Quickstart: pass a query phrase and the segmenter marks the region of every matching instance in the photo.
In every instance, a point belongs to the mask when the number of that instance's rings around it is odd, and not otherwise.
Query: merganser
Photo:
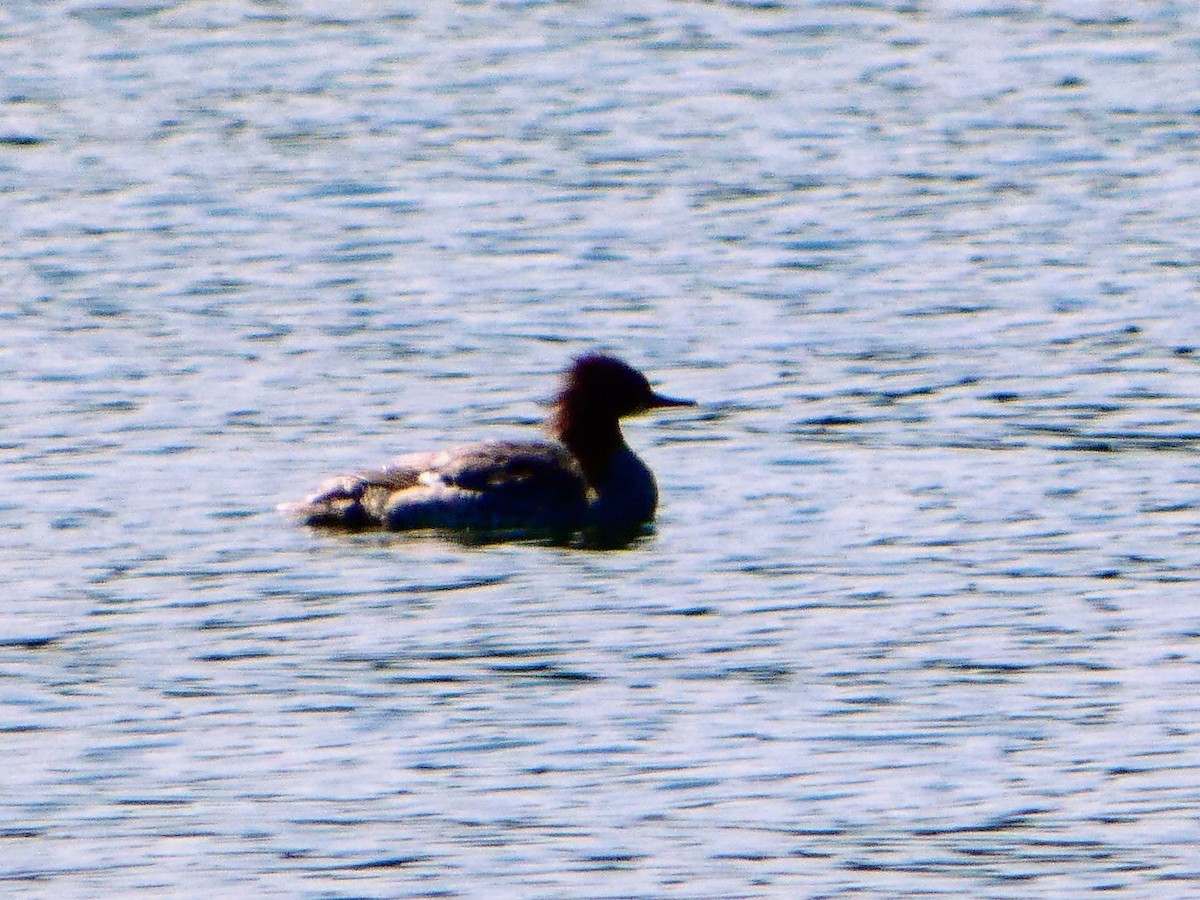
[[[594,353],[577,358],[567,371],[547,427],[556,441],[490,441],[439,452],[402,455],[382,469],[337,477],[325,483],[314,496],[300,503],[282,505],[306,524],[354,528],[379,527],[395,530],[436,528],[472,531],[573,532],[593,530],[605,533],[626,532],[652,520],[657,504],[657,488],[651,471],[625,443],[618,420],[652,409],[695,405],[695,401],[657,395],[644,375],[613,356]]]

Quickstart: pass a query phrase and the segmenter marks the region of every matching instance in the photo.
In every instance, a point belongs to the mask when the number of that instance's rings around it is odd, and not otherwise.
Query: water
[[[1200,16],[1188,4],[1009,3],[282,4],[278,3],[9,3],[0,15],[0,209],[2,476],[0,563],[9,587],[0,628],[0,719],[6,772],[0,797],[0,874],[6,895],[165,895],[638,897],[1187,895],[1198,890],[1200,491],[1196,298]],[[334,472],[481,435],[530,434],[568,357],[596,346],[620,352],[669,394],[699,397],[703,407],[630,424],[628,436],[658,474],[663,501],[656,534],[619,553],[516,544],[474,547],[428,537],[323,534],[289,526],[273,510]]]

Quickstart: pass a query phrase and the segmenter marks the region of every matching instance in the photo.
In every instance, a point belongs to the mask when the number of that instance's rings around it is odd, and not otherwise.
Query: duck
[[[644,374],[613,355],[595,352],[576,357],[564,373],[547,425],[551,440],[488,440],[447,450],[404,454],[382,468],[333,477],[305,500],[280,506],[307,526],[404,531],[435,529],[464,532],[573,533],[628,533],[653,521],[659,500],[654,474],[626,443],[620,425],[622,419],[655,409],[696,406],[696,401],[657,394]]]

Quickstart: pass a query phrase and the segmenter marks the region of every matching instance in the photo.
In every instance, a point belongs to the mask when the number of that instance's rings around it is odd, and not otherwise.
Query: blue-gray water
[[[1200,254],[1200,13],[1189,3],[1006,2],[291,3],[49,0],[0,9],[0,569],[7,585],[0,622],[0,887],[26,896],[595,897],[875,897],[1183,896],[1200,892],[1200,319],[1195,315]],[[567,359],[596,346],[621,353],[668,393],[699,398],[704,406],[631,423],[627,436],[657,472],[663,500],[656,533],[625,551],[597,552],[521,544],[472,547],[430,537],[322,534],[291,526],[273,510],[334,473],[448,442],[531,433]]]

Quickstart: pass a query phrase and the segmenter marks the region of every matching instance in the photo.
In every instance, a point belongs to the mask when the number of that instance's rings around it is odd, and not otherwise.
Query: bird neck
[[[617,418],[586,418],[571,414],[571,409],[560,410],[554,424],[555,435],[577,460],[590,487],[597,491],[609,479],[614,461],[622,450],[628,451]]]
[[[648,521],[653,517],[657,503],[657,487],[652,472],[626,444],[616,416],[597,416],[594,409],[580,409],[569,396],[561,399],[550,424],[555,436],[577,460],[589,488],[595,495],[589,507],[589,514],[593,525],[604,528],[622,528]]]

